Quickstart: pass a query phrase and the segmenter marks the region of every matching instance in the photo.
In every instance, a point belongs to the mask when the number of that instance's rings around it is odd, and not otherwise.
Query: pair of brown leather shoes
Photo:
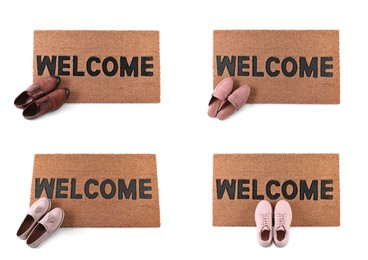
[[[41,79],[32,85],[24,91],[15,99],[14,104],[17,108],[24,109],[23,114],[24,118],[29,119],[34,119],[47,113],[52,112],[58,109],[65,103],[68,98],[70,94],[70,90],[67,88],[56,89],[61,82],[61,78],[57,76],[49,76]]]

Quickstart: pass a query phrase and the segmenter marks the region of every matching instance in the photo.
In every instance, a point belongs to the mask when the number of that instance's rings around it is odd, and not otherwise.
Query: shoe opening
[[[31,102],[32,101],[31,97],[27,94],[27,92],[23,91],[25,92],[23,92],[15,99],[14,104],[17,106],[23,106]]]
[[[281,230],[276,232],[277,234],[277,240],[280,241],[284,240],[286,233],[285,231]]]
[[[17,236],[19,236],[26,232],[27,230],[31,228],[31,227],[35,221],[35,220],[31,215],[27,215],[23,222],[22,223],[17,233]]]
[[[269,240],[270,232],[269,230],[265,230],[261,232],[261,239],[264,241],[268,241]]]
[[[28,117],[36,115],[39,111],[39,109],[37,105],[37,104],[34,103],[30,105],[23,111],[23,116]]]
[[[28,245],[33,243],[37,240],[44,234],[47,232],[46,228],[41,224],[39,223],[33,230],[28,238],[26,242]]]

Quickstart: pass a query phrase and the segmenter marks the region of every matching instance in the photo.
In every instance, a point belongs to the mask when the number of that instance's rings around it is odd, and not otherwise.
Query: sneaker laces
[[[51,101],[48,99],[46,99],[46,100],[39,104],[39,106],[40,110],[44,108],[45,107],[47,107],[51,105]]]
[[[270,222],[270,219],[268,211],[267,213],[261,213],[260,212],[259,217],[261,224],[261,231],[267,230],[271,230],[270,226],[271,227],[272,226]]]
[[[43,90],[39,87],[37,87],[30,92],[31,94],[31,96],[35,96],[43,94]]]
[[[285,224],[286,224],[287,214],[286,212],[281,212],[283,213],[277,213],[277,222],[275,226],[276,227],[276,231],[283,230],[281,231],[286,231]]]

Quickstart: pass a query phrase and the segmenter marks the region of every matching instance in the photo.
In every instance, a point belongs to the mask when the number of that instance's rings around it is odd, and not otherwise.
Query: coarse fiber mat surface
[[[68,227],[160,227],[159,197],[156,161],[156,155],[152,154],[35,154],[30,204],[42,197],[47,197],[51,199],[53,207],[60,207],[66,212],[63,226]]]
[[[267,200],[274,206],[281,199],[288,201],[291,206],[293,214],[292,226],[340,226],[340,198],[339,175],[339,154],[215,154],[213,161],[213,226],[255,226],[254,214],[257,204],[263,199]]]
[[[68,87],[72,92],[67,102],[76,103],[160,103],[160,56],[159,31],[74,31],[50,30],[48,31],[34,31],[33,79],[35,83],[41,77],[52,75],[59,75],[62,80],[59,87]]]
[[[340,65],[339,42],[339,31],[335,30],[215,30],[213,34],[213,88],[225,77],[232,77],[236,87],[246,84],[252,88],[248,103],[274,103],[307,104],[340,104]]]

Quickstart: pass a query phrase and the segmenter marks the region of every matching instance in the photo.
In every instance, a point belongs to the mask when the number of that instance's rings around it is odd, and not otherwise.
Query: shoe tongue
[[[283,227],[285,226],[278,226],[276,229],[276,231],[285,231],[287,230]]]
[[[270,228],[268,226],[264,226],[262,229],[262,233],[264,231],[270,231]]]

